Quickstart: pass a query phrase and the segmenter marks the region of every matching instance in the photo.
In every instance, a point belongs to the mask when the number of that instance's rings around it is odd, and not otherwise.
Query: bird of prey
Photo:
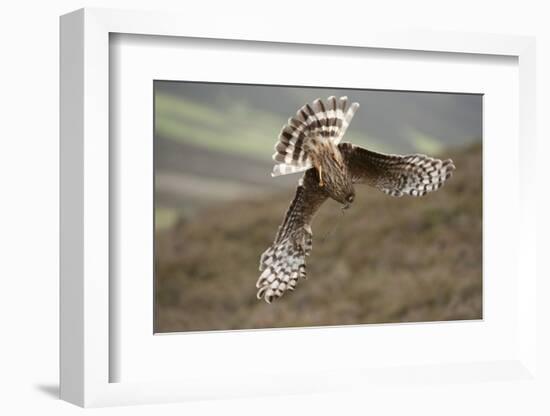
[[[374,152],[350,143],[341,141],[359,105],[355,102],[348,106],[348,98],[331,96],[324,101],[319,99],[300,108],[281,130],[273,158],[276,163],[271,176],[303,172],[294,197],[277,232],[274,242],[261,256],[259,269],[261,273],[256,285],[258,299],[263,299],[268,303],[281,296],[288,290],[294,290],[300,278],[306,278],[306,258],[312,250],[312,237],[311,222],[314,215],[326,199],[331,198],[342,204],[344,209],[349,208],[355,199],[355,184],[367,184],[391,196],[400,197],[404,195],[421,196],[438,189],[450,178],[455,167],[451,159],[441,160],[420,154],[402,155],[389,155]]]

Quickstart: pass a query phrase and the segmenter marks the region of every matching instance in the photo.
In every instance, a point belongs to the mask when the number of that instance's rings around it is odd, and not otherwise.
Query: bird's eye
[[[348,195],[346,199],[348,201],[346,202],[352,203],[354,200],[354,196],[355,195],[351,194],[349,195]]]

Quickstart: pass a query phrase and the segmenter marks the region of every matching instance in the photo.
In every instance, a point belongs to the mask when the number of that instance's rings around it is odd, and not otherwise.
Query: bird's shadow
[[[36,390],[37,390],[50,397],[55,399],[59,399],[59,385],[57,384],[40,384],[35,386]]]

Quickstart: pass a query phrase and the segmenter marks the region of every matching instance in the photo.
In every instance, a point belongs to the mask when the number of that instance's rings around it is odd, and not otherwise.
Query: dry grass
[[[261,202],[244,201],[205,211],[191,223],[179,222],[174,228],[157,233],[156,314],[156,330],[160,332],[354,324],[475,319],[482,318],[482,208],[481,145],[476,145],[464,150],[447,153],[455,162],[457,170],[449,183],[439,191],[422,198],[392,198],[370,188],[360,187],[354,206],[341,218],[339,207],[334,203],[325,204],[314,221],[314,250],[308,261],[308,280],[299,282],[298,289],[269,305],[255,298],[259,256],[270,244],[292,196],[288,192]],[[333,230],[327,239],[322,238]]]

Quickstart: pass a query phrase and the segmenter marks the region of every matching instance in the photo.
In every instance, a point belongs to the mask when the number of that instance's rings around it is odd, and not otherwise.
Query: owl
[[[348,142],[341,141],[359,106],[356,102],[348,106],[348,98],[331,96],[324,101],[319,99],[300,108],[281,130],[273,158],[276,163],[273,169],[272,176],[304,172],[298,183],[295,195],[278,230],[274,242],[261,256],[259,269],[261,273],[256,283],[258,299],[263,299],[268,303],[295,289],[299,280],[306,278],[306,257],[310,255],[312,248],[312,234],[311,223],[315,213],[329,197],[342,205],[343,209],[348,209],[353,204],[356,192],[355,185],[366,184],[394,197],[400,197],[404,195],[421,196],[437,190],[451,177],[455,167],[451,159],[442,161],[422,154],[401,155],[391,155],[374,152]]]

